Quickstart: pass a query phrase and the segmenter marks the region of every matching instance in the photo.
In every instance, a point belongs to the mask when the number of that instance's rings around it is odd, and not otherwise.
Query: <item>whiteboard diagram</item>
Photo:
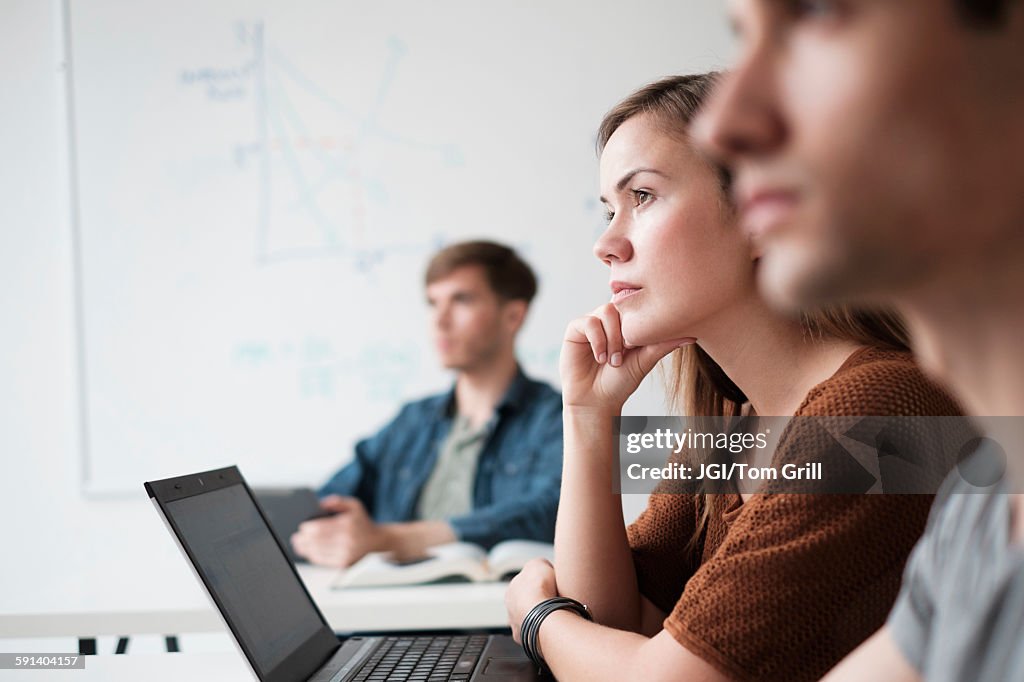
[[[430,244],[400,245],[375,239],[368,213],[391,202],[392,197],[385,171],[374,173],[369,159],[375,158],[375,147],[395,147],[435,163],[438,168],[462,166],[463,160],[458,145],[412,139],[380,125],[380,113],[387,104],[396,73],[407,53],[406,46],[394,35],[387,38],[386,60],[378,66],[379,82],[372,100],[349,104],[310,79],[279,49],[266,44],[263,23],[236,23],[233,38],[251,52],[244,63],[183,70],[181,82],[198,90],[213,104],[233,100],[249,100],[255,112],[257,139],[234,144],[234,158],[239,170],[254,166],[259,177],[259,220],[255,237],[255,254],[259,263],[269,264],[283,260],[347,255],[358,268],[371,267],[398,248],[420,253],[444,241],[439,238]],[[326,125],[312,126],[303,113],[312,107],[324,110]],[[299,98],[307,100],[305,108],[296,103]]]

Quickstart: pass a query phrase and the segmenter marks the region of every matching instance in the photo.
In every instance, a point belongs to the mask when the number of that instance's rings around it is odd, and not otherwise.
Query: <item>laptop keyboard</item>
[[[386,637],[353,679],[353,682],[386,682],[397,681],[418,682],[469,681],[488,639],[486,636],[446,636]]]

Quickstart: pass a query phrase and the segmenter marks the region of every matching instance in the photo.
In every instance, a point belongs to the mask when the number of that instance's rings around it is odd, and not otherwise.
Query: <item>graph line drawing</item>
[[[401,190],[374,168],[375,155],[382,149],[415,156],[441,170],[460,167],[465,163],[459,146],[450,142],[430,142],[388,128],[381,122],[393,97],[396,80],[409,50],[397,36],[388,38],[373,97],[361,103],[348,104],[303,72],[282,49],[268,41],[263,21],[235,23],[235,41],[248,57],[238,66],[206,67],[183,71],[180,81],[187,86],[205,86],[205,96],[210,103],[252,101],[257,137],[233,144],[234,166],[247,172],[255,169],[258,178],[257,203],[258,223],[255,229],[255,260],[262,265],[312,258],[341,257],[349,259],[357,271],[368,271],[394,254],[423,255],[446,241],[441,234],[425,238],[393,240],[383,239],[374,216],[402,201]],[[327,112],[336,125],[333,131],[314,130],[297,99],[298,95]]]

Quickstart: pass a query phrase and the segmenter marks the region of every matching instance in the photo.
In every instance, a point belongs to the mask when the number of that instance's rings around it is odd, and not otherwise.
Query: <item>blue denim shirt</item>
[[[489,430],[478,461],[471,513],[448,520],[458,539],[488,547],[507,539],[527,539],[552,542],[562,468],[562,397],[547,384],[529,379],[519,370],[488,425]],[[333,494],[358,497],[378,523],[415,521],[418,498],[432,470],[453,421],[455,402],[454,387],[448,392],[404,405],[394,420],[373,436],[356,444],[354,459],[333,476],[318,492],[322,496]]]

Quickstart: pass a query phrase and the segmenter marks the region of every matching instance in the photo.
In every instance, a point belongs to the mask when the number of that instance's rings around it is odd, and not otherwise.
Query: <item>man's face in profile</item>
[[[509,304],[502,301],[490,286],[483,268],[475,265],[457,268],[448,275],[429,284],[426,289],[427,302],[431,309],[431,324],[435,345],[443,367],[469,372],[492,361],[506,345],[511,344],[517,328],[510,325],[506,309]]]
[[[758,241],[763,253],[759,275],[763,291],[774,301],[790,308],[846,299],[887,300],[927,284],[935,273],[971,267],[1024,237],[1024,54],[1023,3],[1011,1],[1005,23],[985,28],[967,25],[950,0],[734,0],[729,9],[739,42],[739,59],[695,125],[695,136],[708,152],[732,167],[742,226]]]

